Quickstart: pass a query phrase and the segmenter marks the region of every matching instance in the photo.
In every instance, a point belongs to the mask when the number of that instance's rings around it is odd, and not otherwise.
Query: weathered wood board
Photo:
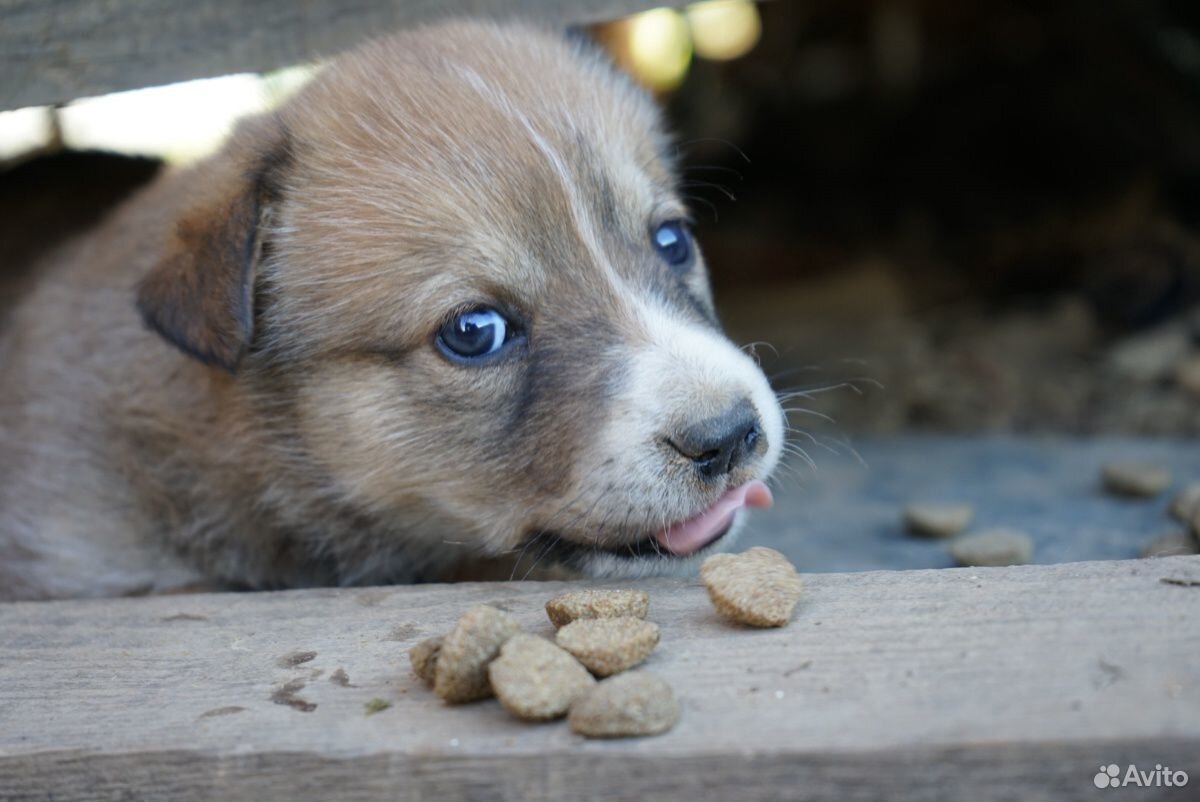
[[[685,713],[676,729],[660,738],[593,742],[572,735],[562,723],[531,725],[511,719],[494,701],[446,708],[409,674],[405,650],[419,639],[446,629],[465,606],[487,602],[509,609],[531,632],[551,633],[541,606],[563,583],[506,583],[188,596],[0,606],[0,799],[290,800],[303,799],[759,800],[820,799],[1026,800],[1092,798],[1100,764],[1167,765],[1191,774],[1188,788],[1122,789],[1121,798],[1195,799],[1200,785],[1200,557],[1009,568],[809,575],[806,598],[788,629],[755,631],[721,623],[695,580],[646,580],[664,640],[647,665],[675,686]],[[369,716],[363,706],[378,697],[391,707]]]
[[[640,0],[351,0],[347,2],[279,0],[228,2],[221,0],[0,0],[0,109],[56,103],[104,93],[230,73],[269,70],[325,57],[393,29],[452,15],[482,15],[496,18],[525,17],[550,25],[596,22],[671,2]]]

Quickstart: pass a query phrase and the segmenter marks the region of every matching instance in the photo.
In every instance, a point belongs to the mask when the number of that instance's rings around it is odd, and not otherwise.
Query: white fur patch
[[[650,343],[635,358],[634,380],[630,392],[650,404],[657,404],[664,414],[684,415],[692,421],[718,415],[743,398],[749,398],[755,407],[766,439],[767,449],[762,460],[764,477],[773,470],[781,454],[784,428],[783,413],[765,376],[755,361],[719,332],[686,319],[659,305],[642,301],[637,305]]]
[[[672,473],[672,455],[661,446],[663,438],[678,428],[720,414],[745,398],[750,400],[757,413],[767,448],[753,461],[753,478],[767,480],[781,457],[784,434],[784,416],[766,378],[755,361],[718,332],[687,319],[652,301],[631,297],[643,338],[634,345],[625,389],[613,402],[613,414],[598,437],[593,466],[585,469],[590,475],[605,474],[631,481],[624,487],[624,502],[637,509],[658,511],[659,517],[647,522],[647,534],[694,515],[714,499],[703,499],[698,490]],[[705,554],[730,547],[745,516],[739,512],[730,531],[711,547],[685,558],[644,556],[634,560],[600,552],[589,555],[583,570],[594,576],[627,577],[669,574],[683,575],[694,571]]]

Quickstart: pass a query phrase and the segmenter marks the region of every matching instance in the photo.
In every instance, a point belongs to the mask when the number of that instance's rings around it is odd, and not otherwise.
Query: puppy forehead
[[[330,259],[339,266],[335,290],[341,295],[358,291],[375,298],[420,287],[437,313],[483,287],[535,295],[569,282],[611,281],[614,246],[632,239],[642,249],[650,216],[665,208],[678,208],[658,115],[648,98],[598,58],[544,33],[449,25],[447,37],[405,34],[337,63],[286,111],[296,139],[292,199],[281,227],[297,240],[295,251],[319,252],[323,259],[309,261],[310,274],[328,270]],[[324,275],[300,276],[313,287],[331,286]]]

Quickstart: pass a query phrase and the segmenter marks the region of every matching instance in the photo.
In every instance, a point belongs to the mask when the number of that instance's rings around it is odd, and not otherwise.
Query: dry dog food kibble
[[[526,634],[516,634],[502,646],[499,657],[490,663],[488,671],[492,688],[500,702],[508,711],[521,718],[532,720],[548,720],[565,715],[574,700],[595,685],[595,680],[579,661],[562,649],[543,638]]]
[[[447,703],[462,703],[484,698],[492,695],[487,669],[488,665],[498,654],[503,644],[521,630],[515,619],[492,607],[481,605],[468,609],[457,622],[454,628],[443,640],[434,671],[434,692]]]
[[[701,567],[700,576],[717,611],[724,617],[749,625],[761,627],[778,627],[788,623],[801,595],[802,585],[800,577],[791,564],[780,552],[764,547],[754,547],[741,554],[717,554],[706,559]]]
[[[605,679],[572,705],[568,718],[569,727],[573,732],[590,737],[616,737],[660,734],[667,731],[678,721],[680,710],[671,688],[662,679],[643,671],[633,671]]]
[[[968,534],[957,537],[950,543],[950,551],[955,560],[962,566],[1001,566],[1027,564],[1031,559],[1033,552],[1033,542],[1029,535],[1016,530],[1001,528],[997,528]]]
[[[557,629],[577,619],[587,619],[629,617],[644,619],[648,613],[649,597],[645,591],[623,590],[586,590],[564,593],[547,602],[545,606],[548,617]]]
[[[1169,510],[1171,515],[1178,520],[1188,523],[1200,512],[1200,482],[1192,482],[1186,486],[1173,498]]]
[[[1159,536],[1148,542],[1142,550],[1141,557],[1146,558],[1170,556],[1190,555],[1200,553],[1196,538],[1190,532],[1176,531]]]
[[[904,510],[904,522],[909,531],[918,534],[933,537],[948,537],[958,534],[970,524],[974,514],[974,509],[970,504],[954,503],[914,503],[906,506]]]
[[[440,652],[444,637],[438,636],[421,641],[410,649],[409,655],[413,673],[431,687],[434,683],[436,663]]]
[[[569,652],[593,673],[602,677],[624,671],[644,661],[659,641],[659,629],[656,624],[634,617],[578,619],[557,630],[556,641],[559,646]]]
[[[1136,462],[1111,462],[1104,465],[1102,471],[1102,478],[1104,486],[1109,492],[1118,495],[1137,497],[1153,497],[1163,492],[1170,485],[1171,475],[1169,470],[1161,466]]]

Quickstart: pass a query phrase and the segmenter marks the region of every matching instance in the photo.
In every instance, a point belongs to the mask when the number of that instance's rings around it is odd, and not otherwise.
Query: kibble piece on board
[[[438,657],[444,639],[443,635],[423,640],[408,650],[413,673],[431,687],[434,685],[436,664]]]
[[[587,619],[627,617],[645,618],[648,612],[649,594],[643,591],[619,589],[615,590],[587,590],[567,592],[552,599],[546,603],[545,608],[549,618],[557,629],[577,619]]]
[[[450,633],[445,636],[438,654],[435,668],[434,693],[449,703],[464,703],[493,695],[486,666],[498,655],[503,644],[521,630],[515,619],[492,607],[480,605],[468,609],[460,618]]]
[[[1030,562],[1033,552],[1033,540],[1029,535],[1016,530],[1004,528],[994,528],[960,536],[951,541],[950,550],[953,557],[961,566],[997,566],[1020,565]]]
[[[643,671],[630,671],[603,680],[573,704],[568,717],[568,725],[573,732],[590,737],[619,737],[661,734],[670,729],[679,719],[680,708],[669,685],[658,677]]]
[[[1200,515],[1200,481],[1190,483],[1186,486],[1173,498],[1169,510],[1171,515],[1178,520],[1187,523],[1191,522],[1196,516]]]
[[[1167,468],[1147,463],[1127,461],[1106,463],[1102,469],[1102,479],[1105,489],[1114,494],[1135,497],[1153,497],[1163,492],[1171,484],[1171,474]]]
[[[1200,546],[1191,532],[1175,531],[1157,537],[1148,542],[1142,549],[1140,556],[1144,558],[1189,555],[1200,553]]]
[[[754,547],[740,554],[717,554],[706,559],[701,567],[700,576],[717,611],[726,618],[756,627],[776,627],[788,624],[802,591],[802,582],[799,575],[789,561],[780,552],[764,547]]]
[[[905,525],[910,532],[931,537],[950,537],[963,531],[970,523],[974,515],[973,505],[961,503],[911,503],[904,508],[903,516]]]
[[[624,671],[644,661],[659,641],[659,629],[656,624],[633,617],[585,619],[576,620],[558,630],[556,637],[557,644],[571,654],[590,671],[598,676],[604,677]]]
[[[523,719],[536,720],[554,719],[565,715],[573,701],[592,687],[596,681],[583,665],[568,653],[544,638],[526,634],[516,634],[501,647],[500,656],[489,665],[488,670],[492,688],[501,703],[509,712]]]

